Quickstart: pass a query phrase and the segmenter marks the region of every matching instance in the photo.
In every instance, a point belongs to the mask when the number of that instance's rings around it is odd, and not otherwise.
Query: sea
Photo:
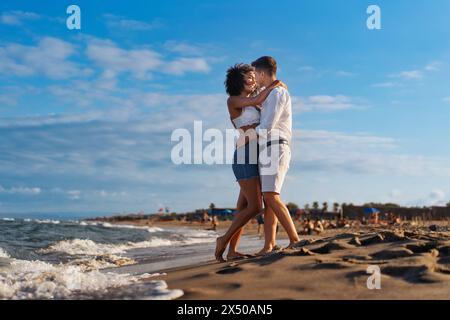
[[[172,288],[164,281],[156,278],[166,274],[165,270],[207,262],[213,260],[215,242],[218,232],[184,227],[167,228],[125,225],[115,225],[105,222],[76,220],[0,217],[0,299],[115,299],[164,300],[181,298],[184,293],[181,289]],[[252,253],[263,246],[263,240],[256,236],[247,236],[242,238],[240,251]]]

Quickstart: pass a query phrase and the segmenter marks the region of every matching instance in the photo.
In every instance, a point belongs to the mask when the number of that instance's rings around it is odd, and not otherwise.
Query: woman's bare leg
[[[234,234],[230,241],[229,248],[227,256],[227,259],[231,259],[233,258],[245,256],[244,254],[240,253],[237,251],[237,247],[239,244],[243,231],[244,228],[242,227]],[[248,204],[246,199],[242,191],[241,191],[239,195],[236,208],[238,212],[246,208]]]
[[[247,201],[247,207],[244,209],[238,212],[235,218],[226,233],[222,236],[217,238],[215,254],[216,260],[223,262],[223,254],[227,246],[234,234],[246,224],[251,218],[255,216],[261,211],[262,207],[262,201],[260,187],[259,177],[257,178],[243,180],[239,181],[241,191],[244,195]]]

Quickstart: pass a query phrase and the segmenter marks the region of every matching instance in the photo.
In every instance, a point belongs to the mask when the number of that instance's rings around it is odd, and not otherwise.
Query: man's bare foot
[[[292,249],[301,247],[309,243],[308,242],[307,240],[299,240],[295,242],[290,242],[289,245],[284,249]]]
[[[226,244],[224,241],[223,237],[219,237],[216,239],[216,243],[215,256],[216,260],[220,262],[225,262],[224,257],[223,259],[223,254],[226,248]]]
[[[273,247],[268,247],[270,248],[264,248],[260,250],[260,251],[255,254],[255,256],[260,256],[265,255],[269,253],[273,252]]]

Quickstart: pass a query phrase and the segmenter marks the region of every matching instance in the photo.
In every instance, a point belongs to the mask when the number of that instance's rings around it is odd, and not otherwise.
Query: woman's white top
[[[237,129],[241,128],[242,127],[254,124],[259,124],[260,122],[260,113],[259,109],[253,106],[249,106],[243,108],[241,115],[236,118],[232,120]]]

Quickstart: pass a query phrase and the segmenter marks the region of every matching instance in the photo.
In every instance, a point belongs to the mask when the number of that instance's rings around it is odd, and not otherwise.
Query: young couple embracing
[[[278,220],[289,237],[290,243],[288,247],[292,247],[300,241],[293,221],[287,208],[281,199],[280,194],[285,177],[289,167],[291,156],[292,116],[291,99],[285,84],[277,79],[277,64],[274,58],[265,55],[250,64],[238,64],[228,69],[225,83],[226,91],[229,96],[227,103],[231,121],[240,134],[237,142],[232,165],[233,171],[240,188],[236,216],[226,233],[217,239],[216,244],[215,256],[218,261],[225,261],[223,255],[228,246],[227,260],[239,258],[247,256],[238,252],[237,248],[245,225],[253,218],[264,210],[264,227],[265,241],[264,246],[256,255],[262,255],[272,252],[276,244],[276,229]]]

